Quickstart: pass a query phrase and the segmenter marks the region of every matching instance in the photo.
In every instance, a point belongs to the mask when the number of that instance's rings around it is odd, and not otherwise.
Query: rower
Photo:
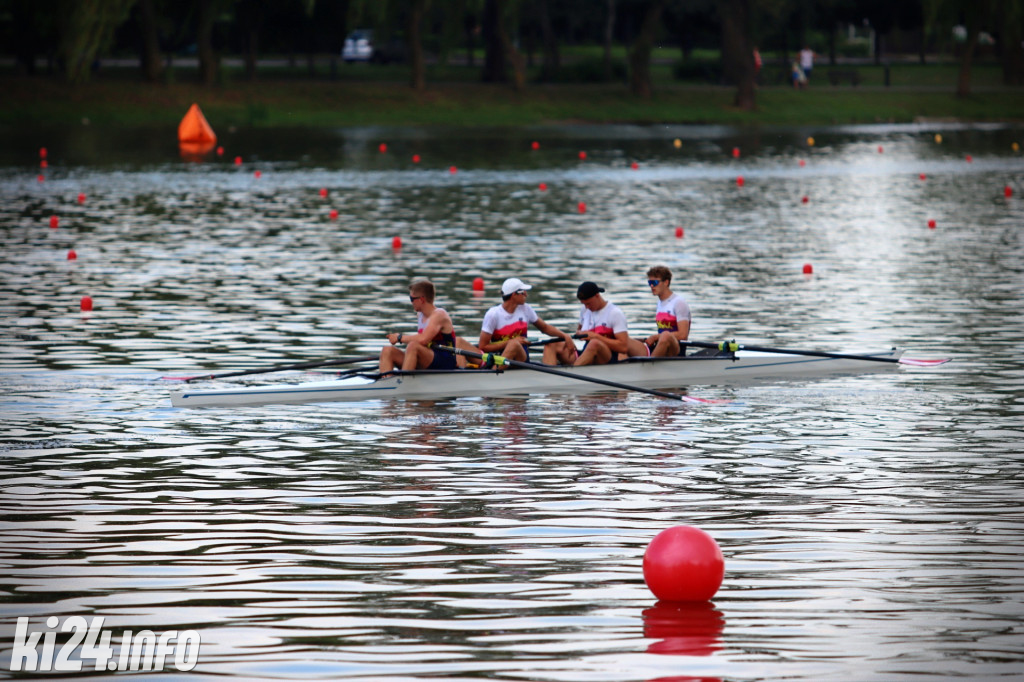
[[[429,280],[419,280],[412,283],[409,288],[409,296],[413,309],[417,314],[417,333],[389,333],[386,337],[391,345],[382,347],[379,359],[379,370],[381,374],[392,372],[397,365],[406,371],[418,369],[457,369],[456,354],[434,348],[438,346],[456,347],[457,343],[451,318],[445,310],[434,305],[435,287]],[[405,344],[404,352],[396,346]]]
[[[592,281],[585,281],[578,287],[577,298],[581,304],[579,322],[576,337],[585,339],[586,343],[582,351],[577,352],[574,345],[565,341],[550,344],[545,348],[544,362],[548,364],[572,364],[577,366],[595,364],[605,364],[614,363],[625,358],[629,347],[629,339],[626,318],[619,308],[601,296],[605,290]]]
[[[630,355],[637,356],[651,355],[657,357],[675,356],[680,354],[681,347],[680,343],[687,341],[691,323],[691,311],[684,298],[670,289],[672,274],[668,268],[663,266],[654,266],[647,271],[648,282],[652,295],[657,296],[656,317],[657,332],[641,342],[635,339],[630,339]]]
[[[518,361],[528,361],[528,344],[526,334],[530,324],[549,336],[562,338],[565,344],[572,345],[572,337],[541,319],[531,306],[526,302],[529,290],[533,287],[516,278],[509,278],[504,281],[501,288],[502,296],[502,303],[491,308],[485,313],[478,345],[479,349],[485,353],[500,353],[505,358]]]

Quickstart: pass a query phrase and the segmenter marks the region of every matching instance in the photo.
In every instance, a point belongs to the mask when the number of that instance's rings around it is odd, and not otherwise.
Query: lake
[[[747,131],[719,127],[563,126],[518,130],[392,129],[223,131],[224,154],[183,160],[171,130],[0,130],[0,259],[2,482],[0,676],[9,676],[19,616],[64,649],[59,623],[102,616],[116,654],[124,633],[195,630],[202,643],[192,672],[147,673],[162,679],[188,679],[819,680],[1021,679],[1024,675],[1024,447],[1024,159],[1024,127],[917,124]],[[646,269],[666,264],[694,312],[692,339],[859,353],[900,345],[910,357],[952,358],[942,367],[745,385],[676,387],[727,404],[694,406],[629,392],[426,401],[187,409],[170,407],[171,376],[377,353],[388,331],[414,330],[406,286],[428,276],[459,331],[474,340],[504,278],[516,275],[533,286],[529,301],[549,323],[575,330],[578,283],[597,280],[641,335],[655,327]],[[725,578],[712,603],[658,603],[644,583],[641,558],[655,534],[674,525],[696,525],[715,538],[725,558]],[[309,373],[239,378],[240,385],[309,378]]]

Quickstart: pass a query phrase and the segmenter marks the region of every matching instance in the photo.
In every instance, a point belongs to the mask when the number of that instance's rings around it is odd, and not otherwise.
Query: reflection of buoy
[[[724,560],[719,546],[711,536],[702,530],[691,526],[675,526],[658,533],[648,546],[643,557],[643,576],[648,587],[658,599],[675,602],[703,602],[711,599],[720,587],[724,574]]]
[[[881,154],[884,152],[883,146],[879,145],[877,148],[878,153]]]
[[[261,172],[260,170],[256,170],[255,172],[254,170],[254,178],[258,179],[261,178]]]
[[[586,203],[582,201],[580,202],[579,202],[577,207],[580,214],[586,213],[587,209]]]
[[[806,275],[813,274],[813,268],[812,264],[808,263],[807,263],[803,265],[802,272]]]
[[[684,236],[684,228],[681,226],[677,226],[675,230],[675,234],[676,238],[683,238]]]
[[[652,642],[647,649],[647,653],[664,655],[709,656],[723,649],[722,635],[726,622],[722,613],[716,609],[712,602],[682,602],[658,601],[654,606],[642,612],[643,626],[643,637],[660,641]]]
[[[39,150],[39,155],[41,159],[45,159],[48,155],[48,151],[46,147],[41,147]]]
[[[197,104],[193,103],[179,124],[178,133],[179,143],[187,143],[209,145],[208,151],[216,144],[216,136]]]
[[[92,311],[93,307],[93,301],[90,296],[83,296],[80,301],[80,310],[84,312]]]
[[[45,176],[41,174],[37,175],[37,182],[41,183],[44,182],[45,178]]]
[[[1011,146],[1012,151],[1017,152],[1021,151],[1020,150],[1020,146],[1018,142],[1013,142]]]
[[[67,254],[67,260],[76,260],[77,258],[77,254],[74,249],[70,249]]]
[[[392,244],[393,249],[399,249],[403,246],[401,237],[396,235],[397,236],[393,237]]]
[[[803,167],[807,164],[805,164],[805,160],[801,159],[799,161],[799,166],[801,167]]]
[[[40,168],[45,170],[48,166],[48,162],[44,159],[40,161]]]
[[[937,227],[937,223],[934,219],[930,219],[929,221],[928,219],[927,225],[929,229],[934,229]]]
[[[223,146],[217,146],[216,150],[216,154],[219,156],[223,156],[224,152],[224,150]]]
[[[449,169],[449,174],[454,175],[458,172],[456,166],[452,165]]]
[[[472,283],[472,287],[473,291],[479,292],[484,290],[484,281],[482,277],[475,277]]]
[[[234,160],[234,165],[238,166],[242,165],[243,161],[241,156],[236,156]]]
[[[736,183],[738,187],[743,187],[745,184],[745,180],[743,176],[738,176],[736,179]]]
[[[59,224],[59,217],[56,215],[51,215],[49,222],[49,227],[53,229],[58,228]]]

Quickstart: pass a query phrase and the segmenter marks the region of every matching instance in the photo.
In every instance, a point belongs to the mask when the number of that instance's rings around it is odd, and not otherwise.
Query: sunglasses
[[[424,298],[423,296],[410,296],[410,302],[415,302],[416,300]]]
[[[654,279],[649,279],[647,282],[650,287],[653,287],[658,285],[661,281],[662,280]]]
[[[518,290],[513,293],[518,294],[527,295],[527,291],[525,290]]]

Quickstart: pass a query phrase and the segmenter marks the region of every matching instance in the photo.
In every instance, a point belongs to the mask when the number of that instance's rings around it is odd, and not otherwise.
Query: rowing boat
[[[648,388],[677,388],[693,385],[728,385],[758,381],[897,370],[902,350],[894,348],[886,351],[841,357],[809,357],[740,350],[715,354],[695,354],[683,357],[659,358],[635,358],[609,365],[558,368],[563,371],[556,375],[521,369],[489,369],[400,371],[385,377],[367,374],[303,383],[197,389],[187,388],[172,392],[171,401],[174,407],[219,406],[357,401],[375,399],[430,399],[459,397],[591,392],[610,389],[587,380],[600,379]],[[566,373],[577,375],[579,379],[560,375]]]

